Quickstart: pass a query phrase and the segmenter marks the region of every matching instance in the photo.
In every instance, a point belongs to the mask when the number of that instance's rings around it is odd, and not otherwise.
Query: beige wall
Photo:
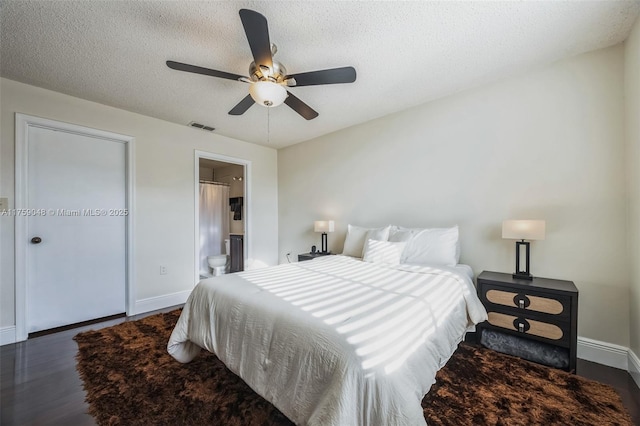
[[[532,243],[532,269],[533,275],[573,280],[579,288],[579,335],[624,346],[629,345],[629,278],[626,254],[626,210],[623,78],[624,74],[624,49],[621,45],[565,60],[535,72],[462,93],[278,151],[279,217],[281,225],[279,237],[280,261],[285,261],[287,252],[294,254],[308,251],[311,244],[319,245],[319,236],[312,232],[313,220],[335,219],[337,232],[329,235],[330,250],[341,252],[347,223],[369,226],[392,224],[424,227],[460,224],[463,263],[471,264],[476,274],[483,270],[514,271],[515,242],[501,239],[500,226],[504,218],[534,218],[547,220],[547,239]]]
[[[9,206],[14,207],[14,114],[18,112],[128,135],[135,137],[135,235],[136,301],[190,290],[195,283],[194,176],[194,150],[224,155],[251,161],[252,180],[251,185],[252,202],[248,216],[252,222],[252,234],[249,241],[253,264],[277,264],[278,219],[277,214],[277,154],[275,150],[205,132],[38,88],[2,78],[0,85],[1,163],[0,182],[0,196],[9,197]],[[0,328],[14,325],[14,281],[13,222],[11,218],[2,217],[0,225],[0,295]],[[167,266],[168,275],[159,275],[160,264]]]
[[[631,277],[630,300],[630,347],[636,355],[640,357],[640,171],[640,37],[640,21],[638,19],[630,36],[625,43],[625,76],[626,118],[627,161],[629,197],[629,233]]]
[[[213,168],[206,167],[200,166],[199,169],[199,177],[200,179],[209,180],[213,180]]]

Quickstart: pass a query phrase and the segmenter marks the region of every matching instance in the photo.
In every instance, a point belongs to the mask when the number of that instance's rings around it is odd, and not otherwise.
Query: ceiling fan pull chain
[[[268,138],[267,142],[269,146],[270,144],[270,109],[272,108],[267,108],[267,120],[268,134]]]

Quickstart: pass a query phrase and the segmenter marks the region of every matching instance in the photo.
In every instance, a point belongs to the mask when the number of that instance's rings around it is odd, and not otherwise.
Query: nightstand
[[[318,251],[318,252],[313,253],[309,253],[299,254],[298,257],[298,262],[310,260],[323,256],[332,255],[332,253],[331,252],[323,253]]]
[[[534,277],[532,281],[513,279],[512,274],[484,271],[477,277],[477,293],[488,313],[488,320],[478,325],[477,334],[478,342],[492,349],[565,370],[575,372],[577,357],[577,326],[578,290],[573,282],[568,281]]]

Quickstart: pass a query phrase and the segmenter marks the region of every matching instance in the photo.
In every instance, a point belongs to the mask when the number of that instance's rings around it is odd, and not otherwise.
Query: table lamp
[[[327,248],[327,232],[334,232],[334,221],[314,221],[314,232],[322,232],[321,249],[321,253],[325,254],[328,253]]]
[[[515,239],[521,241],[516,241],[516,269],[512,276],[516,279],[532,280],[533,276],[530,273],[530,242],[525,240],[545,240],[545,220],[505,220],[502,224],[502,239]],[[520,257],[522,245],[525,247],[525,269],[521,271]]]

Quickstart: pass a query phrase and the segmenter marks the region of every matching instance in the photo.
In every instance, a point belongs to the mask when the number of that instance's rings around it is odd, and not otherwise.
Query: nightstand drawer
[[[497,312],[488,312],[488,322],[495,327],[518,332],[527,335],[531,335],[547,339],[556,344],[560,344],[567,343],[569,338],[568,325],[559,325],[540,321],[528,318],[515,316]]]
[[[532,291],[488,285],[484,285],[481,296],[484,302],[498,306],[502,306],[526,313],[527,312],[545,314],[560,318],[569,318],[571,314],[571,306],[570,297],[557,295],[550,296],[543,293]]]

